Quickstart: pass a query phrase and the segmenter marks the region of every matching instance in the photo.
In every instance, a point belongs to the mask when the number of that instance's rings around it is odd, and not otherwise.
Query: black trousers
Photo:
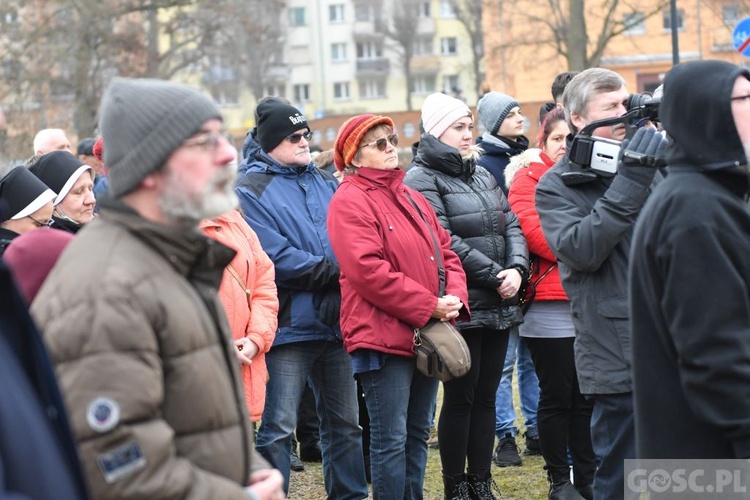
[[[532,357],[540,386],[540,393],[537,417],[541,450],[548,469],[556,482],[569,476],[568,449],[573,463],[574,479],[575,485],[585,485],[592,484],[596,467],[596,459],[592,446],[590,424],[593,405],[580,393],[575,366],[573,346],[575,338],[536,338],[526,337],[525,340]]]
[[[483,476],[490,471],[494,443],[495,413],[495,397],[502,373],[509,337],[508,330],[498,330],[483,328],[462,331],[471,355],[472,367],[464,377],[453,379],[443,384],[444,391],[443,402],[438,427],[438,435],[443,473],[450,476],[466,472]]]

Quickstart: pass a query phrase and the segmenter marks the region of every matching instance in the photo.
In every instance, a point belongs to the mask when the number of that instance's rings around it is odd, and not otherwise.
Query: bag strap
[[[245,292],[248,297],[252,294],[234,267],[229,263],[226,268],[227,270],[240,285]]]
[[[443,266],[442,253],[434,233],[419,207],[407,191],[406,190],[406,195],[425,223],[432,240],[437,261],[439,284],[439,288],[438,297],[442,297],[444,295],[446,286],[445,274],[445,270]]]
[[[522,307],[522,313],[524,316],[531,306],[535,299],[537,285],[546,277],[557,267],[558,263],[555,262],[540,276],[532,283],[530,285],[530,296],[528,300],[526,300]]]

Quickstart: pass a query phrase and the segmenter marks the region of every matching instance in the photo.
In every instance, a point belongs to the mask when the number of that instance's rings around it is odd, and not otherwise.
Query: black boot
[[[466,474],[448,475],[443,474],[444,492],[444,500],[471,500],[469,485],[467,481]]]
[[[583,500],[583,497],[579,493],[571,482],[568,469],[563,471],[548,471],[548,479],[550,483],[550,487],[548,496],[548,500]]]
[[[492,478],[490,470],[485,473],[480,475],[478,474],[467,474],[468,482],[472,492],[471,498],[478,500],[495,500],[500,496],[500,492],[499,488]]]
[[[586,500],[594,500],[593,486],[590,482],[589,484],[585,484],[581,485],[576,484],[575,487],[581,496]]]

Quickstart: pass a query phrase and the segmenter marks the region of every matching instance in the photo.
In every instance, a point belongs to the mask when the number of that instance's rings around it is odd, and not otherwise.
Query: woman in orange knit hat
[[[341,329],[345,347],[352,357],[353,372],[363,387],[370,420],[370,454],[373,499],[422,498],[430,420],[437,389],[437,379],[426,377],[417,370],[413,350],[413,328],[423,326],[432,318],[450,322],[460,316],[468,318],[466,281],[459,259],[450,249],[450,236],[440,225],[430,205],[422,195],[403,184],[404,172],[398,168],[397,136],[391,118],[367,114],[353,117],[342,125],[335,142],[334,159],[336,168],[344,173],[344,177],[329,206],[328,231],[332,247],[340,266],[341,302]],[[445,295],[439,298],[438,264],[442,260],[445,271]]]

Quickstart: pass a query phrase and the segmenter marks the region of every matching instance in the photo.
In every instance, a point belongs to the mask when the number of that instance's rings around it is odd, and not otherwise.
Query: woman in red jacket
[[[558,108],[547,114],[538,141],[540,149],[528,150],[512,159],[506,171],[506,177],[509,187],[509,202],[520,221],[533,262],[529,288],[535,288],[534,298],[519,330],[531,353],[540,386],[540,396],[537,416],[540,444],[550,482],[549,499],[593,498],[592,485],[596,464],[590,436],[590,423],[592,407],[580,393],[575,367],[573,350],[575,334],[567,296],[562,287],[555,257],[549,248],[542,231],[538,214],[535,207],[535,192],[538,181],[566,152],[566,142],[569,131],[562,108]],[[568,449],[572,458],[575,485],[571,484]]]
[[[352,369],[363,387],[370,420],[370,452],[373,499],[421,499],[427,458],[427,440],[438,383],[437,379],[426,377],[417,370],[413,350],[414,328],[424,326],[432,317],[448,322],[460,316],[468,319],[468,295],[465,275],[458,257],[450,248],[450,236],[438,222],[431,206],[422,195],[403,184],[404,172],[398,168],[397,137],[391,118],[366,114],[353,117],[341,126],[335,144],[335,166],[345,175],[329,206],[327,226],[331,244],[340,266],[341,302],[341,329],[345,347],[352,357]],[[445,296],[438,298],[439,283],[435,244],[440,248],[445,274]]]
[[[268,372],[266,367],[265,356],[273,343],[277,326],[278,300],[273,263],[263,250],[257,236],[238,211],[234,210],[215,218],[202,220],[200,227],[204,234],[235,250],[237,254],[225,270],[219,292],[219,297],[225,309],[234,341],[235,352],[241,365],[241,375],[248,412],[253,422],[259,421],[264,409]]]

